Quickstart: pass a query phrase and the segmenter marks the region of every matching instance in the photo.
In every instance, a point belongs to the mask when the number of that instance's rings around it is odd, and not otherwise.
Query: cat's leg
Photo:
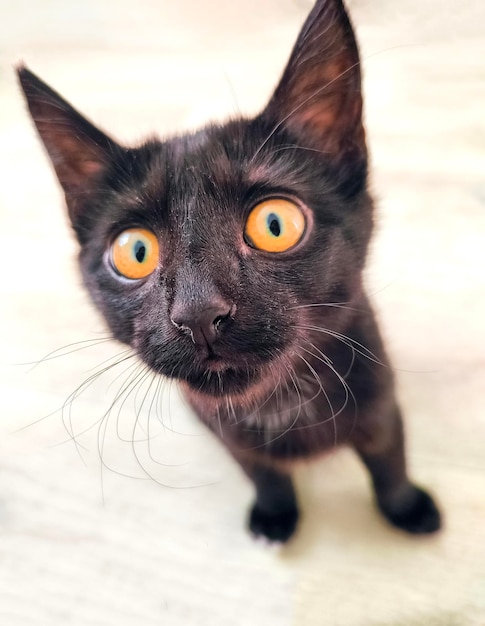
[[[440,514],[432,498],[427,492],[411,483],[407,476],[404,447],[403,427],[399,409],[394,405],[385,419],[380,418],[376,432],[359,432],[353,439],[353,444],[357,452],[370,472],[378,507],[384,515],[393,525],[410,533],[419,534],[431,533],[437,531],[441,525]]]
[[[286,542],[293,534],[297,525],[299,514],[296,496],[291,477],[287,474],[265,464],[232,452],[246,474],[254,484],[256,491],[256,499],[251,509],[249,517],[249,528],[254,537],[263,537],[272,542]]]
[[[256,486],[256,500],[250,512],[249,523],[250,530],[256,537],[261,535],[272,541],[285,542],[292,536],[296,528],[299,514],[295,493],[291,477],[264,466],[251,467],[250,476]]]

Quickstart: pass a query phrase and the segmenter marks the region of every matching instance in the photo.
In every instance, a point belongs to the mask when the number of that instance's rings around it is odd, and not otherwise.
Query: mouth
[[[246,368],[227,367],[221,359],[213,357],[207,360],[205,368],[188,373],[184,378],[185,382],[195,391],[219,397],[229,394],[235,394],[242,393],[254,384],[258,382],[261,376],[259,371]]]
[[[219,398],[228,395],[241,395],[260,382],[266,370],[265,365],[268,361],[253,351],[243,354],[236,350],[232,350],[230,355],[222,354],[223,349],[202,351],[193,349],[192,343],[173,342],[152,344],[149,336],[147,341],[138,346],[138,353],[142,360],[153,370],[163,376],[180,381],[188,385],[193,391]]]

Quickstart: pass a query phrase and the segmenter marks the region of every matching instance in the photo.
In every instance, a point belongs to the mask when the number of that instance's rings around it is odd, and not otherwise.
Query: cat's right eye
[[[136,228],[132,228],[122,232],[114,241],[111,246],[110,253],[110,260],[116,272],[125,277],[133,280],[145,278],[154,272],[158,264],[159,258],[159,245],[156,236],[150,231],[146,229]]]

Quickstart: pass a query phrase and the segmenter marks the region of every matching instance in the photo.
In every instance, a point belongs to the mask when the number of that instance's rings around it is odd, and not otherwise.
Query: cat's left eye
[[[275,253],[288,251],[296,245],[302,238],[305,232],[306,222],[303,212],[295,203],[288,200],[275,198],[264,201],[254,207],[250,213],[246,222],[244,234],[247,242],[252,246],[262,251]]]
[[[115,240],[111,246],[110,255],[111,261],[114,268],[120,275],[130,279],[140,279],[145,278],[154,272],[158,264],[159,258],[159,245],[156,236],[150,231],[146,229],[136,228],[132,228],[122,232]]]

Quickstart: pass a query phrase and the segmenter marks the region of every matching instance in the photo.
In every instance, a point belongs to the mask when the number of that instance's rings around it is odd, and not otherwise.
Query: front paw
[[[395,526],[411,534],[429,534],[438,531],[441,527],[441,516],[439,511],[430,495],[420,488],[410,485],[410,489],[405,498],[401,498],[391,503],[379,503],[379,507],[387,519]]]
[[[270,511],[264,510],[256,503],[253,507],[250,513],[249,524],[249,528],[252,534],[256,537],[262,537],[273,543],[285,543],[293,534],[297,525],[299,514],[297,508],[295,507],[280,511]]]

